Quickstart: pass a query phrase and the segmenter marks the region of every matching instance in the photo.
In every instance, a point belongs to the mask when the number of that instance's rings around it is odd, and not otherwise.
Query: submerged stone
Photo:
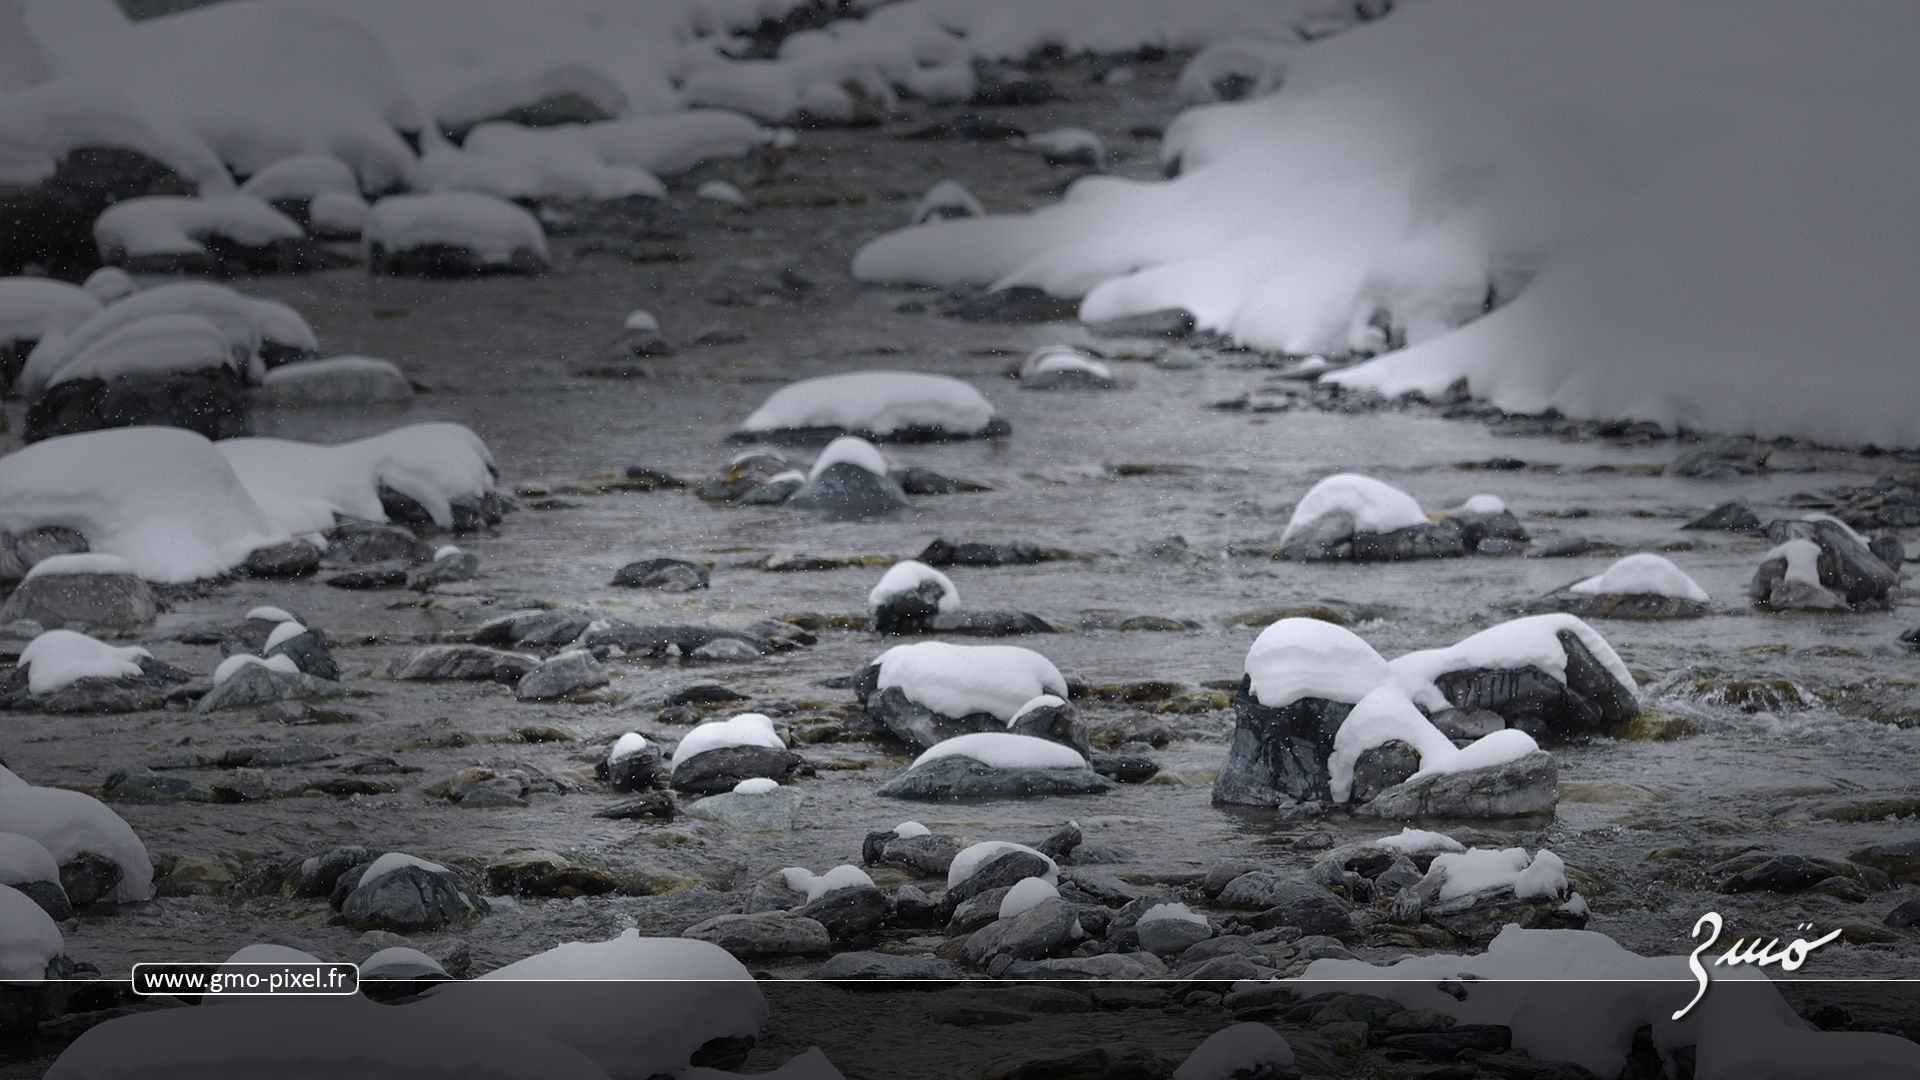
[[[793,830],[804,795],[798,788],[783,786],[769,792],[749,794],[732,791],[725,791],[700,800],[685,809],[688,816],[720,822],[742,831],[755,832],[776,832]]]

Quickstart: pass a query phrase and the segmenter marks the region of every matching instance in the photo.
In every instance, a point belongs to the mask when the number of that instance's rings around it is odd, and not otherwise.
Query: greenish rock
[[[164,775],[143,770],[120,776],[110,777],[102,792],[109,799],[128,801],[183,801],[214,802],[220,800],[210,788],[181,777]]]
[[[377,929],[405,933],[469,924],[488,913],[490,906],[454,873],[434,871],[410,864],[358,885],[347,894],[340,912],[349,926],[361,930]]]
[[[951,754],[915,767],[881,786],[874,794],[884,797],[916,799],[1009,796],[1038,796],[1105,793],[1118,787],[1115,782],[1087,768],[996,768],[969,757]]]
[[[285,673],[257,664],[248,664],[200,699],[195,708],[195,712],[203,714],[225,709],[264,704],[274,701],[340,697],[359,693],[339,682],[310,675],[301,672]]]
[[[798,788],[783,786],[772,791],[756,794],[727,792],[710,796],[691,805],[685,812],[689,816],[723,823],[741,831],[756,832],[791,831],[794,827],[804,795]]]

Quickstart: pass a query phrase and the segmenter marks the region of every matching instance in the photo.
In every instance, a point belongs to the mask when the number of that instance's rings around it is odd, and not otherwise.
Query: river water
[[[783,723],[830,734],[853,697],[822,682],[855,671],[889,644],[864,630],[820,629],[816,645],[742,665],[616,660],[612,701],[532,705],[491,684],[398,684],[365,678],[379,662],[492,613],[536,603],[607,615],[858,615],[879,568],[774,574],[748,565],[775,551],[912,558],[932,539],[1031,540],[1086,556],[1031,566],[950,570],[967,607],[1017,607],[1079,629],[1019,640],[1089,685],[1165,679],[1192,687],[1238,680],[1246,648],[1276,610],[1314,604],[1332,607],[1385,656],[1451,643],[1631,551],[1663,551],[1713,595],[1714,615],[1694,621],[1598,623],[1656,704],[1692,718],[1701,734],[1669,742],[1602,741],[1554,749],[1572,797],[1550,822],[1454,824],[1469,841],[1551,847],[1577,871],[1599,929],[1642,953],[1687,952],[1689,927],[1705,909],[1774,935],[1806,920],[1876,923],[1916,885],[1853,904],[1822,895],[1717,894],[1707,866],[1748,848],[1830,857],[1916,832],[1914,820],[1828,821],[1819,812],[1869,798],[1916,804],[1920,731],[1848,714],[1817,695],[1853,690],[1897,706],[1913,698],[1912,657],[1896,641],[1917,607],[1903,592],[1892,611],[1797,617],[1755,613],[1744,594],[1765,542],[1678,528],[1717,502],[1743,497],[1766,519],[1789,514],[1788,496],[1869,481],[1885,461],[1804,448],[1778,450],[1765,477],[1705,482],[1656,474],[1685,444],[1515,435],[1418,411],[1224,412],[1209,404],[1287,388],[1255,353],[1210,352],[1199,370],[1162,370],[1151,341],[1103,340],[1128,388],[1108,392],[1028,393],[1001,373],[1032,346],[1090,339],[1077,324],[990,326],[938,317],[944,293],[861,288],[845,272],[859,244],[903,222],[919,193],[941,177],[961,178],[995,212],[1043,205],[1067,174],[1005,144],[899,140],[931,111],[876,129],[807,132],[771,178],[781,191],[864,201],[719,212],[678,191],[644,243],[688,258],[644,263],[591,248],[595,236],[554,236],[556,271],[544,278],[446,282],[376,279],[351,271],[241,283],[245,291],[290,302],[311,320],[327,351],[391,358],[431,391],[392,413],[316,410],[259,416],[259,433],[331,443],[422,420],[458,420],[481,434],[523,506],[494,533],[459,540],[483,559],[481,577],[423,609],[395,593],[344,593],[318,584],[238,581],[177,605],[143,641],[167,661],[210,672],[218,650],[172,641],[186,626],[235,622],[256,603],[280,604],[327,629],[368,722],[288,729],[236,712],[208,720],[170,712],[107,717],[8,716],[7,762],[37,782],[89,787],[162,751],[330,740],[417,767],[385,796],[116,805],[155,854],[204,858],[242,871],[253,858],[351,843],[460,863],[538,845],[675,893],[668,896],[496,902],[493,914],[463,932],[479,971],[568,940],[604,938],[629,925],[669,935],[738,901],[723,895],[783,866],[857,863],[861,834],[911,818],[965,836],[1033,841],[1068,819],[1137,856],[1114,870],[1176,890],[1217,860],[1246,857],[1304,869],[1315,856],[1288,848],[1308,828],[1355,840],[1397,830],[1366,821],[1289,822],[1272,813],[1212,807],[1208,788],[1233,722],[1225,709],[1145,717],[1170,729],[1160,779],[1103,796],[928,806],[875,799],[872,790],[908,763],[900,746],[835,740],[798,747],[819,770],[792,834],[742,834],[706,821],[616,822],[590,816],[612,798],[590,780],[594,752],[625,730],[670,743],[686,730],[655,719],[662,694],[707,680],[798,707]],[[786,509],[706,503],[683,491],[570,493],[579,478],[639,464],[698,481],[737,451],[725,438],[776,387],[795,378],[869,368],[942,372],[978,385],[1013,429],[1007,440],[886,448],[897,461],[988,484],[992,491],[923,498],[888,520],[835,523]],[[1536,537],[1588,536],[1613,552],[1557,559],[1477,558],[1387,565],[1301,565],[1232,552],[1276,541],[1296,500],[1323,475],[1364,471],[1441,508],[1483,491],[1502,496]],[[283,934],[348,960],[370,951],[318,901],[183,895],[84,916],[67,930],[68,953],[114,974],[141,960],[218,959],[239,946]],[[1033,131],[1072,123],[1103,135],[1123,176],[1156,176],[1158,144],[1128,131],[1171,119],[1173,63],[1140,65],[1124,91],[1094,84],[1084,63],[1046,71],[1072,100],[994,113]],[[581,782],[581,791],[524,808],[463,810],[422,790],[468,764],[516,759]],[[626,380],[584,376],[632,308],[652,310],[679,351]],[[1901,933],[1894,942],[1830,945],[1805,974],[1898,977],[1920,972],[1920,939]],[[642,595],[607,585],[618,565],[661,554],[711,562],[710,591]],[[1687,690],[1689,679],[1778,678],[1807,690],[1803,702],[1748,712]],[[815,284],[800,302],[720,305],[714,295],[772,280],[788,268]],[[403,749],[412,726],[444,723],[481,740],[468,746]],[[490,742],[532,722],[566,728],[574,742]],[[1090,629],[1134,614],[1188,621],[1183,631]],[[1142,719],[1142,706],[1087,703],[1096,724]],[[1495,457],[1527,462],[1520,471],[1473,468]],[[733,344],[692,345],[709,330],[741,336]]]

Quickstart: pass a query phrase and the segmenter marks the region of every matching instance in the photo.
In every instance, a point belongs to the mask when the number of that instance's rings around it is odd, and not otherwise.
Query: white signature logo
[[[1797,938],[1778,953],[1773,950],[1779,943],[1778,937],[1762,947],[1760,938],[1755,937],[1750,945],[1745,938],[1738,939],[1725,953],[1712,963],[1716,966],[1733,966],[1745,963],[1761,966],[1778,963],[1784,971],[1796,971],[1812,951],[1836,939],[1843,931],[1836,929],[1812,941]],[[1699,956],[1715,944],[1723,929],[1723,920],[1717,912],[1707,912],[1697,921],[1690,935],[1697,938],[1710,924],[1710,934],[1690,955],[1688,964],[1698,983],[1698,990],[1688,1005],[1674,1013],[1671,1019],[1680,1020],[1701,1000],[1709,986],[1709,973],[1700,963]],[[1812,930],[1812,923],[1802,923],[1796,930]]]

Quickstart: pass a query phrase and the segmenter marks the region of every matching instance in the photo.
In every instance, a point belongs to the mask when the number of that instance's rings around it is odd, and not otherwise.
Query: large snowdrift
[[[1920,9],[1887,0],[1846,0],[1810,20],[1800,4],[1490,1],[1412,5],[1379,23],[1296,50],[1279,93],[1253,102],[1195,108],[1170,127],[1164,153],[1181,171],[1172,182],[1083,179],[1059,205],[1030,214],[933,223],[881,237],[858,255],[853,272],[862,280],[1035,287],[1084,299],[1080,315],[1090,321],[1178,306],[1245,343],[1299,354],[1414,346],[1334,378],[1353,386],[1434,394],[1464,376],[1474,392],[1511,411],[1632,418],[1697,429],[1807,438],[1843,445],[1920,445],[1920,417],[1903,406],[1920,388],[1920,372],[1894,361],[1906,348],[1898,312],[1920,284],[1920,224],[1905,208],[1920,177],[1920,148],[1886,136],[1920,87],[1903,45],[1920,35]]]
[[[115,902],[145,901],[153,896],[152,866],[147,850],[128,824],[102,803],[85,793],[33,785],[0,765],[0,821],[5,821],[7,830],[31,838],[47,850],[56,861],[69,861],[86,851],[107,857],[121,868],[123,876],[107,898]]]

